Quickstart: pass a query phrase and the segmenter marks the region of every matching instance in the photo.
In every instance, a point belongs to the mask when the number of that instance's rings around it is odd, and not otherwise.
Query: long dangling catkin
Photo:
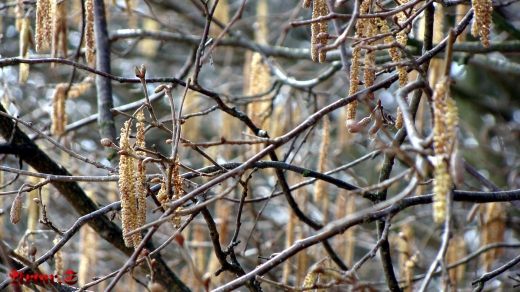
[[[363,70],[364,83],[365,89],[371,86],[375,83],[376,76],[374,68],[376,64],[376,58],[375,51],[366,51],[364,59],[364,67],[367,68]],[[374,18],[367,19],[367,25],[366,36],[371,37],[375,35],[377,31],[377,26]],[[366,95],[369,100],[375,100],[374,92],[370,92]],[[373,42],[370,42],[369,45],[373,45]]]
[[[296,255],[296,283],[300,283],[304,280],[306,276],[306,272],[308,269],[311,256],[308,252],[310,250],[306,250],[301,252]],[[303,240],[306,236],[304,227],[300,225],[299,231],[296,236],[297,240]],[[299,196],[298,205],[303,207],[303,209],[307,202],[307,195]],[[305,213],[305,210],[301,210],[304,211]]]
[[[396,70],[398,71],[399,81],[399,87],[402,87],[406,85],[408,81],[407,71],[405,66],[396,66]],[[407,33],[407,29],[405,28],[397,33],[396,38],[397,42],[402,45],[406,46],[408,38]],[[389,54],[392,58],[392,62],[397,63],[403,61],[399,53],[399,49],[395,47],[389,48]],[[378,24],[380,27],[380,32],[384,34],[391,32],[390,28],[388,26],[387,21],[383,19],[379,19]],[[396,124],[396,128],[400,129],[403,125],[403,121],[402,112],[399,107],[397,110]],[[406,13],[402,12],[397,13],[397,19],[399,26],[406,21],[407,17]],[[393,43],[394,39],[391,35],[384,38],[384,43],[389,44]],[[401,1],[401,6],[409,2],[408,0],[403,0],[405,1]]]
[[[412,245],[412,241],[414,237],[414,233],[412,228],[409,223],[405,223],[400,229],[399,236],[396,240],[396,244],[398,252],[398,265],[400,274],[402,278],[406,278],[408,272],[406,264],[409,261],[413,254]]]
[[[200,246],[195,248],[194,257],[194,267],[192,268],[199,270],[204,271],[206,267],[207,263],[207,258],[205,252],[205,247]],[[205,235],[203,226],[200,224],[195,224],[193,231],[193,237],[192,241],[194,244],[199,243],[203,243],[205,240]],[[193,281],[193,290],[198,291],[200,290],[200,281]]]
[[[472,35],[476,37],[480,37],[481,42],[484,47],[489,47],[490,43],[489,41],[491,24],[492,18],[492,13],[493,9],[491,0],[472,0],[472,6],[474,10],[474,16],[472,25],[471,30]]]
[[[225,25],[229,23],[230,20],[229,15],[229,7],[228,0],[219,0],[219,1],[213,15],[213,19],[215,19],[219,21]],[[211,25],[210,28],[210,35],[215,37],[219,35],[221,31],[220,27],[216,25]]]
[[[61,51],[62,57],[65,58],[67,57],[67,36],[68,32],[67,27],[67,1],[63,1],[57,4],[56,8],[55,18],[53,26],[54,32],[53,31],[52,50],[52,57],[58,57],[58,51]]]
[[[32,42],[30,28],[30,18],[22,18],[21,21],[21,25],[19,38],[19,49],[20,57],[27,59],[29,56],[29,49],[28,51],[29,46]],[[29,64],[20,63],[19,68],[19,82],[24,83],[27,81],[29,73]]]
[[[350,75],[349,96],[353,95],[359,91],[360,77],[361,52],[361,48],[357,47],[353,47],[352,55],[350,71]],[[354,100],[347,105],[347,116],[346,125],[350,133],[355,133],[359,131],[356,120],[357,100]],[[365,37],[365,31],[367,24],[367,19],[363,18],[358,18],[356,24],[356,30],[355,37],[359,39]],[[371,0],[364,0],[360,6],[360,14],[364,14],[368,13],[370,6]]]
[[[144,225],[146,221],[146,201],[147,193],[145,185],[146,185],[146,165],[142,163],[142,159],[137,162],[137,169],[135,191],[136,189],[136,196],[138,199],[138,225],[139,227]],[[143,110],[141,110],[136,114],[137,122],[136,127],[137,131],[136,138],[137,138],[136,145],[141,148],[145,148],[146,145],[145,140],[145,120]],[[136,155],[140,156],[144,156],[147,154],[143,151],[136,151]]]
[[[41,0],[37,1],[36,22],[35,35],[36,51],[41,52],[44,46],[51,44],[51,39],[53,31],[54,9],[55,4],[56,4],[54,0]]]
[[[255,52],[252,56],[251,61],[250,73],[249,82],[249,90],[248,95],[252,96],[268,92],[270,88],[270,71],[268,66],[262,59],[261,55]],[[254,102],[249,105],[249,115],[255,125],[261,127],[264,123],[268,124],[267,119],[261,119],[270,105],[270,101],[264,101],[262,102]],[[264,99],[267,95],[263,97]]]
[[[323,44],[323,46],[327,45],[327,39],[326,35],[328,34],[328,21],[322,21],[320,22],[313,22],[311,25],[311,56],[313,61],[322,63],[326,61],[326,52],[322,51],[318,52],[318,46]],[[328,7],[325,0],[314,0],[313,5],[312,18],[314,19],[328,14]]]
[[[446,125],[444,121],[445,117],[447,86],[447,82],[443,80],[436,85],[433,98],[433,102],[434,124],[433,128],[434,136],[434,150],[436,158],[436,162],[434,166],[434,184],[433,188],[434,194],[433,200],[434,218],[434,222],[443,222],[446,214],[446,204],[447,196],[451,188],[451,180],[446,159],[448,141]]]
[[[177,155],[175,159],[175,165],[173,169],[173,174],[172,178],[173,188],[174,190],[172,200],[176,200],[181,198],[184,194],[184,190],[182,188],[182,179],[180,175],[179,166],[180,162],[179,161],[179,156]],[[177,215],[172,218],[172,222],[175,228],[179,228],[180,226],[181,216]],[[179,210],[183,207],[180,207],[175,210],[177,211]]]
[[[98,247],[97,233],[89,226],[86,225],[81,228],[80,233],[81,256],[79,263],[78,274],[78,285],[82,286],[89,282],[94,276],[94,271],[93,267],[95,267],[97,263],[97,253]],[[94,191],[90,190],[86,192],[89,198],[94,199]]]
[[[327,161],[328,153],[328,147],[330,139],[330,124],[328,116],[325,116],[323,120],[322,142],[319,155],[317,172],[323,173],[325,169]],[[328,213],[328,207],[330,200],[327,189],[328,185],[327,183],[321,180],[317,180],[315,187],[314,194],[314,199],[317,204],[321,205],[325,223],[327,221]]]
[[[139,226],[137,225],[137,206],[135,194],[135,183],[134,176],[135,178],[134,159],[128,155],[120,155],[119,172],[120,176],[119,180],[119,184],[121,199],[121,215],[123,234],[125,245],[129,247],[134,246],[134,236],[130,237],[125,235]],[[131,152],[133,151],[130,146],[128,138],[131,124],[130,120],[124,123],[124,127],[121,129],[120,142],[120,148],[124,151]]]
[[[494,202],[483,205],[482,207],[485,208],[483,221],[484,222],[482,228],[480,235],[480,247],[493,243],[504,242],[505,225],[505,221],[503,216],[504,212],[503,207],[503,203],[499,202]],[[484,262],[485,270],[489,271],[494,260],[500,257],[503,252],[503,248],[498,248],[494,249],[490,249],[482,255],[482,261]]]
[[[61,83],[56,86],[53,96],[53,105],[52,122],[51,133],[54,135],[59,136],[65,133],[65,129],[67,122],[68,118],[66,112],[66,93],[68,85],[64,83]]]
[[[26,197],[26,202],[25,204],[27,208],[27,231],[33,231],[37,230],[37,226],[39,221],[40,211],[39,204],[34,201],[34,199],[38,198],[38,188],[28,193]],[[35,185],[39,183],[41,179],[37,177],[32,176],[29,178],[29,182],[31,185]],[[34,241],[34,237],[31,235],[31,241]],[[30,171],[34,171],[34,169],[30,168]]]
[[[94,33],[94,9],[93,0],[85,0],[85,11],[86,15],[85,20],[86,20],[85,27],[85,46],[86,50],[85,55],[88,63],[92,63],[94,60],[95,38]]]
[[[55,253],[54,257],[55,261],[55,267],[54,274],[58,276],[57,277],[56,282],[60,282],[62,281],[63,269],[63,262],[62,249],[60,249]],[[58,244],[59,243],[61,239],[59,235],[57,235],[53,241],[54,245]]]
[[[467,252],[466,243],[462,235],[456,235],[450,240],[446,256],[446,264],[449,265],[456,262],[466,256]],[[465,270],[465,264],[461,264],[456,267],[449,270],[449,274],[450,280],[454,287],[453,291],[457,291],[458,282],[462,280]]]
[[[269,15],[268,6],[267,0],[258,0],[257,2],[256,13],[258,28],[255,32],[255,42],[262,45],[267,45],[269,37],[268,20]]]
[[[20,221],[22,208],[23,203],[20,194],[16,196],[12,204],[10,215],[10,220],[13,224],[17,224]]]
[[[442,5],[435,3],[434,25],[433,36],[432,42],[436,44],[442,41],[443,37],[445,12]],[[428,70],[429,78],[429,84],[437,84],[443,74],[444,68],[444,64],[443,60],[439,59],[432,59]]]
[[[149,58],[152,58],[156,56],[157,52],[158,45],[158,41],[153,39],[143,39],[138,42],[137,48],[140,53]],[[157,20],[148,18],[144,18],[142,21],[142,29],[150,31],[160,31],[160,24]],[[219,4],[215,12],[216,13],[219,9],[221,3],[219,0]],[[210,30],[217,26],[211,24]]]
[[[87,89],[91,87],[92,83],[88,80],[82,81],[84,82],[74,84],[70,87],[68,92],[67,94],[67,98],[75,98],[80,96],[85,93]]]
[[[462,3],[456,6],[456,15],[455,24],[459,24],[467,13],[470,7],[468,4]],[[467,33],[467,29],[464,29],[459,35],[456,40],[456,43],[464,42],[466,41]]]
[[[297,224],[298,220],[298,219],[292,210],[289,212],[289,216],[287,222],[285,236],[285,247],[288,248],[294,243],[295,239],[295,228]],[[289,284],[291,274],[292,276],[293,274],[293,266],[291,261],[290,259],[286,261],[285,262],[283,267],[282,282],[282,283]]]

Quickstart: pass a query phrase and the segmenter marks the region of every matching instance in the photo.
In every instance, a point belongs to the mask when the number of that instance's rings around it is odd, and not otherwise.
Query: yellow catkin
[[[285,241],[285,247],[288,248],[294,243],[295,237],[295,228],[299,219],[296,216],[293,211],[290,211],[286,226]],[[284,263],[283,270],[282,279],[282,283],[289,284],[290,278],[292,274],[293,276],[293,266],[291,260],[289,259]]]
[[[310,287],[314,285],[316,283],[317,279],[317,274],[313,271],[315,270],[311,270],[304,278],[303,287]]]
[[[28,48],[32,41],[31,37],[30,24],[30,18],[24,18],[20,20],[21,24],[19,40],[19,49],[20,57],[27,59],[29,56],[29,52]],[[19,82],[24,83],[27,81],[29,73],[29,64],[25,64],[21,63],[19,66]]]
[[[34,202],[34,199],[38,198],[38,188],[28,193],[26,197],[26,202],[25,204],[27,208],[27,219],[28,217],[27,226],[27,230],[32,231],[37,230],[38,222],[39,222],[40,210],[38,203]],[[36,185],[40,182],[40,178],[31,176],[29,179],[29,183],[32,185]],[[30,171],[35,171],[34,169],[30,168]]]
[[[157,53],[158,41],[151,39],[141,39],[138,44],[137,47],[140,53],[149,58],[155,57]],[[142,28],[146,30],[153,31],[160,31],[160,24],[156,20],[148,18],[144,18],[142,21]],[[209,27],[210,29],[217,26],[213,25]],[[218,4],[217,9],[222,4]]]
[[[415,253],[414,255],[410,257],[410,259],[406,261],[405,266],[405,272],[404,277],[406,281],[407,287],[404,291],[405,292],[410,292],[414,291],[413,280],[413,271],[417,261],[417,256]]]
[[[27,258],[28,256],[28,248],[27,241],[26,239],[22,239],[22,240],[19,244],[15,252],[20,255]]]
[[[433,43],[437,44],[437,43],[441,42],[444,36],[443,32],[444,30],[444,20],[445,12],[441,4],[435,5],[434,23],[433,40],[432,38]],[[428,72],[429,76],[429,84],[437,84],[443,74],[444,68],[444,64],[443,60],[439,59],[431,59],[429,68]]]
[[[194,257],[194,269],[200,270],[204,271],[207,263],[207,259],[204,246],[195,247]],[[205,235],[203,226],[200,224],[195,224],[193,231],[193,237],[192,241],[194,244],[201,243],[205,242]],[[200,281],[194,281],[193,290],[198,291],[200,290]]]
[[[94,271],[93,267],[95,267],[97,263],[97,251],[98,241],[96,232],[89,226],[86,225],[81,228],[80,232],[81,256],[79,263],[78,274],[78,285],[82,286],[91,281],[94,275]],[[90,190],[87,192],[87,196],[92,199],[94,199],[94,191]]]
[[[59,136],[65,133],[65,128],[67,123],[66,104],[66,93],[68,85],[64,83],[61,83],[56,86],[53,96],[53,105],[52,122],[51,133],[54,135]]]
[[[168,198],[168,194],[166,190],[166,184],[164,183],[161,184],[161,188],[159,191],[157,195],[157,198],[163,205],[172,201],[172,199]],[[173,217],[170,222],[177,228],[180,226],[180,216],[175,216],[177,217]],[[164,207],[166,211],[167,209],[168,211],[169,207]],[[174,195],[174,199],[175,201],[175,197]]]
[[[255,40],[258,44],[267,45],[269,37],[268,20],[269,15],[268,6],[267,0],[258,0],[256,9],[257,17],[258,28],[255,32]]]
[[[436,158],[436,162],[434,166],[434,196],[433,200],[434,218],[434,222],[443,222],[446,213],[446,200],[452,186],[452,180],[448,166],[448,154],[456,138],[457,112],[454,101],[448,95],[448,81],[445,79],[439,82],[435,87],[433,98],[433,111],[434,119],[433,134],[434,150]]]
[[[466,243],[462,235],[456,235],[451,238],[446,255],[446,264],[449,265],[456,262],[466,256],[467,250]],[[465,269],[465,263],[458,266],[449,270],[449,274],[450,280],[454,287],[453,291],[457,291],[458,282],[462,280],[464,275]]]
[[[82,95],[90,88],[92,84],[90,81],[86,80],[86,81],[80,83],[74,84],[71,86],[67,94],[67,97],[70,98],[74,98],[78,97]]]
[[[56,4],[55,0],[41,0],[37,2],[36,21],[35,37],[36,49],[37,52],[41,52],[45,45],[51,45],[51,39],[53,31],[54,17],[55,13],[54,11],[54,7]]]
[[[323,173],[326,167],[327,160],[328,154],[328,147],[330,139],[330,124],[328,116],[325,116],[323,120],[322,142],[319,155],[317,172]],[[317,180],[315,187],[314,194],[314,199],[317,203],[317,204],[321,205],[324,218],[324,222],[326,222],[328,214],[328,207],[330,200],[327,189],[328,185],[327,183],[321,180]]]
[[[14,200],[12,204],[11,212],[10,213],[10,221],[14,224],[16,224],[20,221],[22,208],[23,203],[22,199],[20,195],[17,195]]]
[[[219,216],[220,222],[217,227],[218,228],[220,243],[223,246],[227,245],[229,242],[230,223],[227,215],[233,211],[232,206],[229,202],[222,200],[218,200],[215,204],[215,210],[219,210],[217,214]],[[212,274],[216,271],[221,267],[219,262],[217,258],[214,253],[210,253],[211,258],[208,265],[207,272],[212,275],[211,284],[216,287],[220,286],[223,282],[224,278],[222,274],[220,276],[216,277]],[[217,190],[216,193],[220,193],[220,191]],[[222,185],[218,188],[222,189]]]
[[[407,71],[405,66],[396,66],[399,78],[399,87],[402,87],[406,85],[408,81]],[[406,28],[397,33],[396,37],[396,41],[401,45],[406,46],[408,38],[407,34],[407,30]],[[392,62],[397,63],[402,61],[398,48],[393,47],[389,49],[389,54],[392,58]],[[386,20],[382,19],[378,19],[378,26],[380,26],[380,33],[388,33],[391,31],[388,25]],[[397,110],[396,124],[396,128],[400,129],[403,125],[403,121],[402,112],[399,107]],[[406,21],[407,17],[404,12],[397,13],[397,20],[399,24],[401,24]],[[384,38],[384,43],[389,44],[393,43],[394,39],[391,35]],[[406,1],[400,1],[402,6],[410,1],[404,0]]]
[[[375,51],[366,51],[364,59],[364,67],[367,67],[363,71],[364,81],[364,85],[366,89],[371,86],[375,83],[376,76],[374,68],[376,64],[376,58]],[[370,18],[365,20],[365,36],[368,38],[375,36],[377,33],[377,24],[375,18]],[[367,97],[370,101],[375,99],[374,92],[367,93]],[[368,45],[373,45],[375,42],[369,42]]]
[[[470,7],[468,4],[462,3],[456,6],[456,18],[455,23],[458,24],[459,24],[467,13]],[[467,29],[466,29],[461,32],[461,33],[457,38],[456,42],[458,43],[467,41],[466,40],[467,34]]]
[[[184,190],[182,188],[182,179],[180,175],[179,166],[180,162],[179,161],[179,157],[177,154],[175,161],[175,165],[173,169],[172,183],[173,187],[174,190],[172,199],[177,200],[181,198],[184,194]],[[180,226],[181,216],[175,216],[172,218],[172,222],[175,228],[179,228]],[[176,209],[177,211],[181,209],[181,207],[180,207]]]
[[[85,0],[85,8],[86,18],[85,16],[86,21],[85,26],[85,46],[86,50],[85,55],[88,63],[92,63],[94,60],[95,41],[94,30],[94,9],[93,0]]]
[[[268,92],[270,88],[270,71],[268,66],[262,59],[261,55],[255,52],[252,56],[251,61],[250,73],[249,82],[249,89],[248,96],[257,95]],[[249,115],[255,125],[261,127],[264,123],[268,124],[268,120],[262,118],[265,114],[271,103],[270,101],[263,101],[261,102],[254,102],[249,105]],[[267,98],[268,94],[262,97]]]
[[[360,77],[361,69],[360,71],[361,59],[361,48],[355,46],[352,51],[352,55],[350,71],[350,75],[349,96],[353,95],[359,91]],[[347,106],[347,116],[346,125],[350,133],[355,133],[359,131],[356,120],[357,101],[351,101]],[[364,38],[367,24],[367,19],[361,18],[356,21],[356,29],[355,38]],[[365,0],[361,3],[360,10],[360,14],[364,14],[368,13],[370,6],[371,1]]]
[[[338,254],[343,256],[344,261],[347,266],[351,266],[352,262],[353,251],[353,247],[351,240],[352,239],[351,234],[346,234],[353,229],[349,228],[344,234],[340,236],[336,236],[334,242]],[[335,204],[334,203],[335,208],[334,212],[336,220],[346,217],[348,212],[351,212],[353,208],[349,202],[353,196],[348,196],[346,190],[340,189],[336,197]]]
[[[67,58],[67,36],[68,32],[67,27],[67,1],[62,1],[61,3],[57,3],[54,23],[53,25],[54,33],[53,31],[52,49],[52,53],[53,57],[58,57],[58,51],[62,52],[61,53],[63,58]]]
[[[505,221],[503,216],[504,212],[503,207],[503,203],[499,202],[494,202],[483,205],[484,210],[482,213],[484,214],[482,230],[480,234],[480,246],[488,245],[493,243],[504,242],[505,225]],[[497,249],[492,249],[486,252],[482,256],[482,260],[484,263],[486,271],[490,271],[491,266],[494,260],[500,257],[503,252],[503,248],[499,248]]]
[[[327,270],[325,270],[325,271],[319,274],[319,283],[322,285],[327,284],[331,279],[331,277]],[[317,289],[314,291],[319,292],[327,292],[330,290],[326,289]],[[325,267],[325,269],[329,268],[331,267]]]
[[[306,276],[306,272],[308,269],[311,256],[312,253],[308,253],[309,249],[304,251],[300,252],[296,255],[296,283],[300,283],[304,280]],[[307,195],[303,195],[299,196],[297,202],[299,206],[302,206],[303,212],[305,212],[304,207],[307,202]],[[299,231],[296,235],[296,240],[301,240],[305,238],[306,234],[304,229],[300,224]]]
[[[55,262],[55,267],[54,274],[58,276],[57,277],[56,282],[62,281],[63,271],[63,262],[62,249],[59,249],[54,256]],[[53,241],[54,245],[58,244],[60,242],[61,238],[57,235],[54,239]]]
[[[323,46],[327,45],[328,25],[328,21],[322,21],[320,22],[313,22],[311,25],[311,56],[313,61],[322,63],[326,61],[326,52],[322,51],[318,52],[318,46]],[[328,14],[328,7],[325,0],[314,0],[313,5],[312,18],[314,19]],[[318,36],[322,33],[322,37]]]
[[[16,16],[15,25],[16,31],[19,32],[21,31],[22,21],[22,20],[24,17],[24,11],[25,11],[23,2],[21,1],[17,1],[17,5],[15,7],[15,18]]]
[[[229,9],[228,0],[220,0],[217,5],[217,6],[213,15],[213,18],[219,21],[225,25],[229,22],[230,18],[229,17]],[[210,35],[215,36],[217,36],[222,31],[220,27],[216,25],[211,25],[210,28]]]
[[[137,228],[137,206],[135,194],[135,178],[134,159],[127,155],[120,155],[119,172],[120,176],[119,181],[119,185],[121,200],[121,215],[123,234],[125,245],[129,247],[134,246],[134,238],[125,235],[136,228]],[[121,149],[128,152],[134,151],[130,147],[128,137],[131,124],[131,121],[126,121],[123,128],[121,129],[120,144]]]
[[[314,0],[303,0],[302,7],[305,8],[309,8],[311,5],[313,1]]]
[[[492,13],[493,9],[491,0],[472,0],[472,6],[474,10],[474,16],[472,25],[471,30],[472,35],[476,37],[480,37],[481,42],[484,47],[489,47],[490,43],[489,41],[491,24],[492,18]]]
[[[412,241],[414,236],[413,230],[409,223],[405,223],[400,229],[399,237],[396,238],[396,244],[398,251],[398,265],[400,273],[402,278],[406,278],[407,274],[408,274],[407,263],[413,255],[412,245]]]
[[[146,165],[141,163],[143,160],[139,160],[137,164],[136,185],[135,184],[136,196],[138,199],[138,226],[143,226],[146,221],[146,199],[147,195],[146,186]],[[145,120],[143,110],[140,110],[136,116],[138,122],[136,123],[137,132],[136,139],[137,137],[136,146],[144,149],[146,145],[145,140]],[[147,154],[143,151],[136,151],[136,155],[140,156],[144,156]]]

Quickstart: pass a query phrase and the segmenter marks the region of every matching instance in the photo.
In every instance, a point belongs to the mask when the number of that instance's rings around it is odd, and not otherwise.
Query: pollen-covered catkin
[[[360,71],[361,59],[361,48],[357,46],[352,49],[352,55],[350,71],[349,97],[359,91],[360,77],[361,69]],[[357,123],[356,120],[357,100],[354,100],[347,105],[347,116],[346,125],[350,133],[357,133],[361,127],[366,126]],[[364,38],[368,32],[368,34],[374,34],[376,29],[372,20],[364,18],[358,18],[356,24],[356,30],[355,37],[359,39]],[[360,14],[366,14],[369,12],[372,1],[368,0],[364,0],[360,6]],[[364,72],[369,83],[371,79],[371,73]],[[372,57],[370,56],[364,61],[371,62]],[[373,95],[368,97],[373,98]],[[374,79],[375,81],[375,74]]]
[[[37,0],[36,23],[35,35],[36,51],[41,52],[44,46],[51,44],[51,37],[53,32],[54,18],[54,6],[56,5],[55,0]]]
[[[119,180],[119,184],[121,199],[121,215],[123,234],[125,245],[129,247],[134,246],[135,242],[133,237],[126,236],[126,234],[138,227],[137,220],[137,206],[135,194],[135,177],[134,160],[131,156],[122,154],[120,157],[119,168],[120,177]],[[130,121],[126,121],[123,128],[121,129],[120,142],[120,147],[123,151],[132,152],[128,139],[131,123]]]
[[[58,276],[57,277],[56,281],[62,281],[63,269],[63,260],[62,251],[60,248],[56,253],[54,257],[55,259],[55,267],[54,274]],[[60,241],[61,240],[59,236],[57,235],[53,241],[54,245],[58,244]]]
[[[318,46],[323,45],[323,46],[327,45],[327,40],[326,36],[328,33],[328,21],[322,21],[320,22],[313,22],[311,25],[311,56],[313,61],[322,63],[326,61],[326,51],[318,51]],[[325,0],[313,0],[313,7],[312,18],[315,19],[321,16],[324,16],[328,14],[328,7]]]
[[[472,0],[472,6],[474,10],[474,17],[472,26],[471,31],[472,35],[476,37],[480,37],[481,42],[484,47],[489,47],[490,43],[489,41],[491,24],[492,20],[492,13],[493,9],[491,0]]]
[[[466,256],[467,252],[466,243],[462,235],[456,235],[451,238],[446,255],[446,264],[449,265],[454,263]],[[465,269],[465,264],[461,264],[456,267],[449,270],[449,275],[451,283],[454,285],[454,291],[457,291],[457,286],[459,281],[461,281],[464,275]]]
[[[434,150],[436,158],[436,162],[434,166],[434,182],[433,187],[434,195],[433,199],[434,221],[437,222],[443,222],[446,214],[446,203],[448,194],[451,188],[451,178],[449,174],[446,160],[447,144],[446,126],[444,122],[445,108],[445,98],[447,89],[447,85],[445,81],[441,81],[436,85],[433,98],[433,102],[434,124],[433,128],[434,136]]]
[[[252,96],[255,95],[259,95],[268,92],[270,88],[270,71],[268,65],[263,61],[261,55],[255,51],[252,56],[251,61],[249,81],[249,90],[248,95]],[[264,124],[268,124],[268,122],[262,118],[266,111],[270,105],[270,101],[264,101],[260,102],[254,102],[249,105],[249,109],[248,113],[254,123],[260,127]]]
[[[147,193],[145,185],[146,183],[146,165],[142,163],[144,161],[140,160],[137,163],[137,169],[135,191],[136,189],[136,196],[138,199],[138,226],[143,226],[146,221],[146,197]],[[144,149],[146,145],[145,140],[145,120],[143,110],[140,110],[136,115],[138,122],[136,125],[137,131],[136,139],[137,137],[136,146]],[[145,156],[146,153],[143,151],[136,151],[136,155],[141,156]]]
[[[23,204],[22,199],[20,195],[17,195],[14,200],[12,204],[11,212],[10,213],[10,219],[13,224],[17,224],[20,220],[21,216],[22,206]]]
[[[329,215],[329,211],[330,197],[328,193],[328,184],[322,180],[318,180],[316,183],[314,193],[314,199],[317,205],[321,208],[325,223],[328,219]],[[328,148],[330,140],[330,122],[328,116],[325,116],[323,120],[322,145],[321,143],[319,156],[318,161],[318,172],[323,173],[327,165],[328,152]]]
[[[53,26],[52,53],[53,57],[58,57],[58,51],[60,51],[64,59],[67,57],[67,36],[68,32],[67,27],[67,1],[62,1],[61,3],[57,3],[55,9],[56,11]]]
[[[494,202],[482,205],[483,223],[480,235],[480,246],[482,247],[493,243],[504,242],[505,225],[503,203],[499,202]],[[503,248],[496,248],[488,251],[483,254],[482,257],[486,271],[490,271],[491,266],[494,261],[501,256],[503,252]]]
[[[66,93],[68,86],[66,83],[61,83],[56,86],[53,96],[53,103],[52,122],[51,133],[54,135],[59,136],[65,133],[65,130],[68,118],[66,112]]]
[[[92,63],[94,60],[95,39],[94,32],[94,9],[93,0],[85,0],[85,14],[86,12],[85,21],[86,19],[85,28],[85,49],[86,47],[85,55],[88,63]]]
[[[21,24],[19,40],[19,49],[20,57],[24,58],[28,58],[29,54],[29,49],[28,51],[29,46],[32,42],[30,28],[30,18],[24,18],[20,20]],[[19,68],[19,82],[24,83],[27,81],[29,73],[29,64],[20,63]]]

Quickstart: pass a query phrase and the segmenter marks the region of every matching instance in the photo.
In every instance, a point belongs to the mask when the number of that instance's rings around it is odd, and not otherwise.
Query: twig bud
[[[106,138],[104,138],[100,140],[101,144],[106,147],[110,147],[113,143],[110,139]]]

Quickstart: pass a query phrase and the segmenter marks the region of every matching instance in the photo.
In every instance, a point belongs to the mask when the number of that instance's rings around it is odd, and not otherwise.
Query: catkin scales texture
[[[474,16],[473,23],[471,29],[472,36],[479,37],[484,47],[489,47],[490,43],[489,41],[491,28],[492,17],[492,13],[493,9],[491,0],[473,0],[472,4],[474,11]]]

